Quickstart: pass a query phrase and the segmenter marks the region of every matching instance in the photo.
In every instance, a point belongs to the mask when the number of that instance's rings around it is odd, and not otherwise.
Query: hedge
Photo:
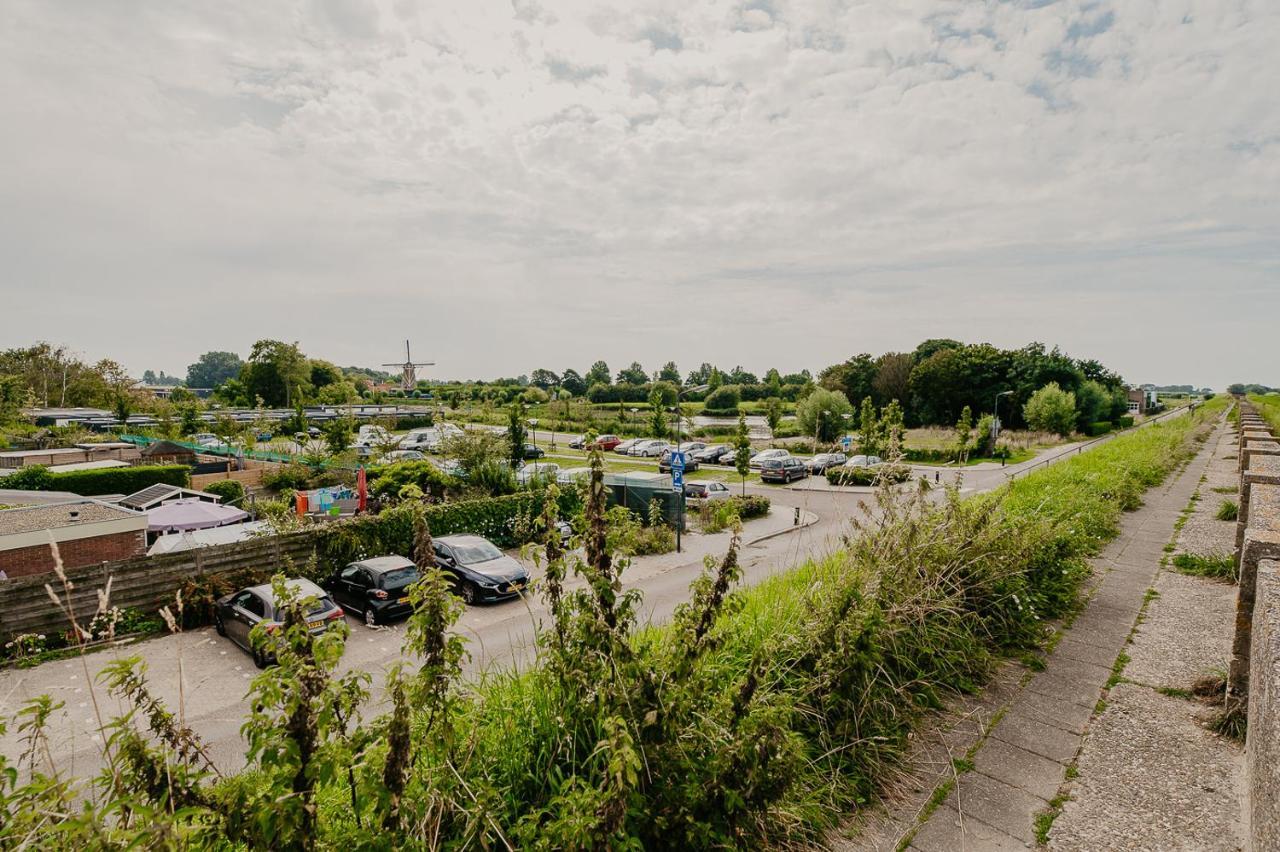
[[[190,486],[190,468],[184,465],[151,465],[61,472],[51,472],[42,466],[27,467],[0,479],[0,488],[46,491],[65,491],[86,496],[113,494],[130,494],[155,484],[167,484],[184,487]]]
[[[532,521],[540,516],[544,506],[546,491],[532,491],[499,497],[429,505],[425,511],[428,528],[433,537],[464,533],[483,536],[502,548],[517,546],[532,540],[535,530]],[[386,510],[377,515],[360,516],[344,522],[325,526],[318,533],[316,550],[318,558],[330,569],[363,558],[392,554],[411,556],[414,531],[415,505],[406,503]],[[580,507],[580,497],[576,490],[560,492],[558,513],[561,518],[572,517]]]
[[[1088,424],[1086,430],[1086,434],[1091,437],[1094,437],[1106,434],[1113,430],[1112,423],[1108,421],[1099,421]]]
[[[771,503],[768,497],[753,495],[747,496],[736,496],[731,498],[731,502],[737,507],[738,515],[741,520],[747,520],[767,515],[770,509]]]
[[[877,480],[881,477],[891,483],[900,483],[905,481],[912,475],[910,469],[906,467],[885,466],[872,468],[868,467],[833,467],[826,470],[825,475],[830,485],[847,486],[869,486],[878,484]]]

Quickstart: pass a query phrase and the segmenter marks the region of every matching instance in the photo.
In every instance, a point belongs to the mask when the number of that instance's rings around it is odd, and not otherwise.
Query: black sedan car
[[[523,449],[523,458],[527,460],[542,458],[546,455],[545,451],[533,444],[524,444]]]
[[[433,545],[437,565],[453,576],[454,588],[466,603],[503,600],[517,596],[529,583],[529,575],[523,565],[505,554],[485,538],[471,535],[454,535],[433,539]]]
[[[216,604],[214,625],[217,632],[250,653],[256,666],[264,668],[275,659],[275,654],[268,648],[254,649],[250,640],[250,631],[262,622],[270,632],[281,627],[280,614],[270,583],[243,589],[222,598]],[[334,602],[323,589],[307,579],[291,579],[286,582],[298,599],[314,598],[315,602],[307,611],[308,626],[312,634],[318,635],[344,618],[344,610]]]
[[[788,483],[795,479],[802,479],[810,475],[804,460],[794,457],[779,459],[768,459],[761,463],[760,473],[762,481],[771,481]]]
[[[382,556],[350,563],[325,580],[323,586],[341,606],[348,610],[361,613],[366,624],[371,627],[411,613],[412,609],[408,595],[408,587],[420,577],[414,562],[402,556]]]
[[[712,464],[718,463],[720,458],[731,451],[732,448],[727,445],[721,444],[706,447],[694,453],[694,457],[699,463]]]

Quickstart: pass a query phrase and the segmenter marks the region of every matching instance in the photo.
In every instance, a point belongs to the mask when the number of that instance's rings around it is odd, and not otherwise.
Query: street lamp
[[[536,427],[539,421],[535,418],[532,418],[527,421],[529,426],[531,427],[531,439],[535,449],[537,448],[536,439]]]
[[[705,384],[677,390],[677,399],[675,408],[676,418],[676,449],[672,452],[682,452],[682,410],[680,402],[682,396],[686,393],[695,393],[707,390],[709,386]],[[681,540],[685,514],[685,495],[683,485],[678,490],[678,520],[676,532],[676,551],[680,554],[682,546]],[[673,488],[674,486],[674,465],[673,467]]]
[[[631,407],[629,410],[631,414],[631,421],[634,426],[635,416],[639,409],[635,407]]]
[[[1000,429],[1000,423],[998,411],[998,405],[1000,397],[1013,394],[1014,390],[1006,390],[996,394],[994,399],[993,410],[992,439],[992,450],[994,453],[995,447],[995,443],[998,438]]]

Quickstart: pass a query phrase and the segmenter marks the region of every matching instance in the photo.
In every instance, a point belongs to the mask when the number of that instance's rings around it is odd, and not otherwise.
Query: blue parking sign
[[[673,482],[673,491],[680,492],[683,490],[683,475],[685,467],[685,454],[679,451],[671,452],[670,461],[670,465]]]

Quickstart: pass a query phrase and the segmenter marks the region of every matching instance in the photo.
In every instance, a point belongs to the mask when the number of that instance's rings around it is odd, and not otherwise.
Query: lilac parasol
[[[195,530],[222,526],[242,522],[249,517],[248,513],[240,509],[196,499],[174,501],[160,505],[147,511],[148,525],[148,532]]]

